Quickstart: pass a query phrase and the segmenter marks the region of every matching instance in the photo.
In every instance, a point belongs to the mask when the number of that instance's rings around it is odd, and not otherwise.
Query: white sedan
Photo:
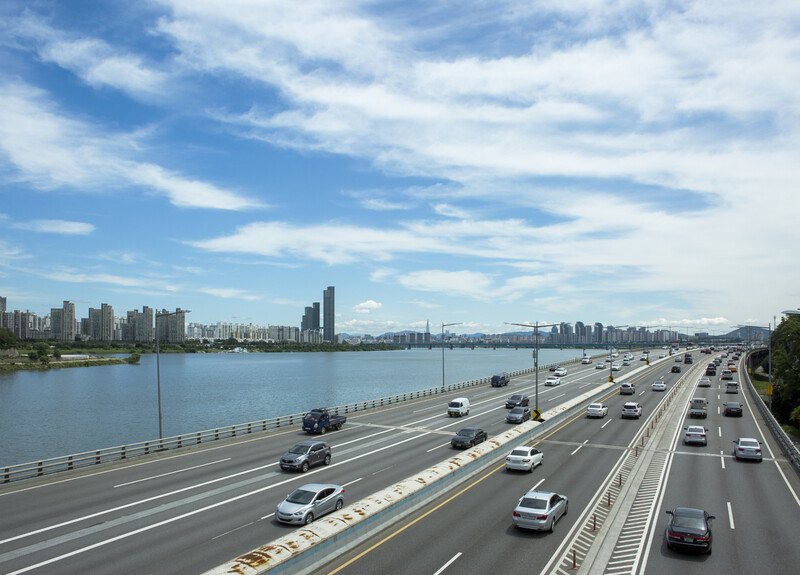
[[[621,365],[618,363],[613,363],[611,367],[611,370],[614,371],[620,371],[621,369]]]
[[[600,362],[596,363],[596,369],[605,369],[606,367],[604,362]]]
[[[665,391],[666,389],[666,385],[664,381],[662,380],[657,380],[659,381],[655,381],[652,385],[652,391]]]
[[[550,376],[546,379],[545,384],[547,386],[556,386],[560,385],[560,377]]]
[[[554,372],[554,375],[560,377],[566,376],[567,374],[567,369],[562,367],[558,367]]]
[[[506,458],[506,469],[511,470],[519,470],[532,472],[534,467],[542,464],[543,458],[543,453],[534,447],[522,446],[513,449],[511,453]]]
[[[593,403],[588,406],[586,413],[587,417],[597,417],[602,418],[608,415],[608,406],[600,403]]]

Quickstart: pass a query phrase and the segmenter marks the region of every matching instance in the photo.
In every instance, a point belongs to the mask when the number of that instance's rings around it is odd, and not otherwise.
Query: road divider
[[[267,573],[290,573],[297,575],[315,572],[334,558],[356,547],[380,531],[401,520],[495,464],[509,450],[529,442],[557,425],[567,417],[576,414],[620,382],[646,370],[649,366],[641,366],[617,378],[616,382],[605,382],[585,393],[550,409],[542,414],[544,421],[527,421],[474,447],[345,507],[289,534],[208,571],[205,575],[257,575]]]

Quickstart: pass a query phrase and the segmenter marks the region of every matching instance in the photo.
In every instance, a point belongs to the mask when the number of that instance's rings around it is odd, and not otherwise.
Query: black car
[[[507,399],[505,405],[506,408],[509,409],[519,406],[529,406],[529,400],[528,396],[521,394],[514,394]]]
[[[708,376],[715,376],[716,374],[716,367],[713,363],[706,368],[706,370],[705,374]]]
[[[562,366],[556,365],[552,365],[548,370],[552,372],[555,371],[561,367]]]
[[[519,406],[513,408],[507,415],[506,421],[509,423],[522,423],[532,418],[532,410],[528,407]]]
[[[680,373],[681,371],[681,366],[679,365],[673,365],[671,371],[673,373]]]
[[[668,549],[674,549],[696,551],[710,554],[712,550],[712,540],[711,521],[715,517],[700,509],[679,507],[665,512],[672,517],[665,531],[665,538]]]
[[[480,428],[474,427],[466,427],[457,432],[457,433],[451,440],[451,446],[455,448],[470,448],[488,439],[488,435],[487,432]]]
[[[743,417],[743,407],[742,403],[736,402],[726,402],[724,405],[724,416],[734,416]]]
[[[496,375],[492,376],[491,381],[491,386],[496,387],[506,386],[509,382],[509,378],[504,374],[502,375]]]

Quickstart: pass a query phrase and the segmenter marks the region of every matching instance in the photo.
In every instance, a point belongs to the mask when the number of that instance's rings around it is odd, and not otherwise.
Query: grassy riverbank
[[[126,358],[102,358],[80,359],[52,359],[46,363],[36,360],[31,360],[26,355],[14,358],[0,358],[0,373],[6,373],[23,370],[35,370],[42,371],[54,369],[123,364],[128,363]]]

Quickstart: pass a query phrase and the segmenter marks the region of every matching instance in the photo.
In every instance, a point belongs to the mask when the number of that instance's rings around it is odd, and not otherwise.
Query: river
[[[163,433],[166,437],[305,411],[313,407],[338,405],[442,386],[442,353],[440,348],[365,352],[165,354],[160,355]],[[150,440],[158,437],[158,403],[155,355],[144,355],[138,365],[118,365],[17,372],[0,375],[0,467],[108,447]],[[453,349],[444,349],[445,383],[450,384],[533,367],[532,349]],[[581,356],[581,349],[540,349],[540,366]]]

